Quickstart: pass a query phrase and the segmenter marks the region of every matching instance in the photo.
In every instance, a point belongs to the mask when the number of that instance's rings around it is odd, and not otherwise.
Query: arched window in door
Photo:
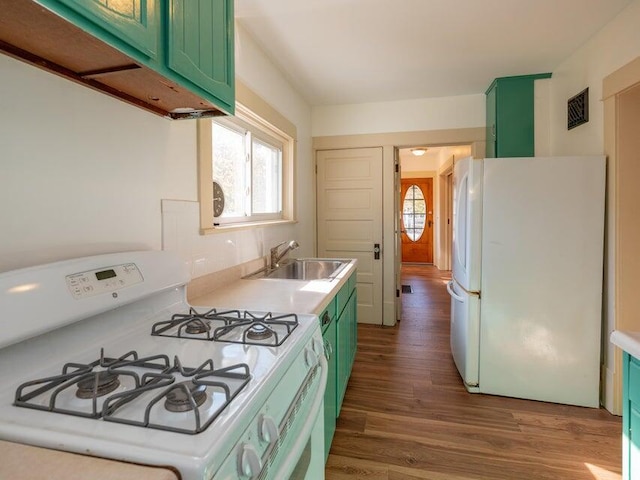
[[[407,190],[403,202],[403,223],[406,234],[411,241],[417,241],[423,234],[425,227],[427,208],[426,201],[423,193],[421,189],[418,185],[412,184]]]

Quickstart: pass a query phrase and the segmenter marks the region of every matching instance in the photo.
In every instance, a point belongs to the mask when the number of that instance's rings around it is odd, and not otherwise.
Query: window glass
[[[212,180],[218,182],[222,188],[225,198],[225,206],[218,220],[220,224],[258,220],[280,219],[282,215],[283,178],[282,159],[282,147],[275,139],[271,141],[263,140],[268,136],[243,122],[225,119],[212,121]]]
[[[254,139],[252,143],[252,211],[256,214],[260,214],[277,213],[281,211],[282,170],[281,152],[278,148],[258,140]]]
[[[219,183],[224,193],[225,203],[222,217],[236,217],[244,215],[244,207],[246,186],[245,181],[245,135],[242,133],[213,122],[212,126],[213,168],[213,179]]]
[[[418,185],[413,184],[408,188],[403,201],[403,223],[406,235],[413,241],[417,241],[422,235],[424,231],[426,218],[427,207],[423,192]]]

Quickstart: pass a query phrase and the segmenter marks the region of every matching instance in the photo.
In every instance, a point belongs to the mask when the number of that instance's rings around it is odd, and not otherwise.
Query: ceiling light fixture
[[[419,147],[411,149],[411,153],[416,156],[421,156],[425,154],[427,150],[427,148],[423,147]]]

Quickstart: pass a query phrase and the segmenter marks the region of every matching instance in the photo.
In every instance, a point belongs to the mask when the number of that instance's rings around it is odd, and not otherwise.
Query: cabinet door
[[[333,319],[324,332],[323,337],[325,345],[325,353],[327,357],[328,369],[327,381],[324,399],[324,424],[325,446],[325,461],[329,454],[330,448],[336,427],[337,407],[336,401],[337,399],[336,390],[337,368],[336,321]]]
[[[337,376],[337,413],[339,415],[351,370],[351,322],[351,310],[346,307],[338,318],[337,327],[338,361]]]
[[[529,77],[517,77],[511,78],[499,79],[496,95],[496,157],[527,157],[534,156],[535,138],[534,133],[534,80]]]
[[[357,293],[355,289],[354,289],[348,303],[347,308],[350,312],[350,325],[351,329],[350,336],[350,361],[349,376],[350,376],[353,365],[355,359],[357,348]]]
[[[131,47],[145,56],[154,59],[158,53],[159,12],[158,7],[158,0],[121,0],[117,1],[101,0],[41,0],[40,2],[66,17],[79,27],[135,58],[137,55],[126,47]],[[103,31],[110,33],[115,38],[106,38]]]
[[[169,5],[167,67],[217,99],[221,106],[230,113],[234,113],[235,91],[233,11],[233,0],[169,0]]]
[[[630,409],[628,448],[628,476],[622,477],[626,480],[632,480],[636,478],[640,475],[640,412],[638,409],[640,406],[631,402]]]
[[[486,158],[496,158],[496,109],[497,105],[496,103],[497,99],[496,96],[497,86],[496,84],[487,92],[486,97]]]

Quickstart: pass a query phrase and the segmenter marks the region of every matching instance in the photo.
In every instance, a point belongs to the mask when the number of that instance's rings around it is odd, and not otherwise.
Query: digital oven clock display
[[[102,271],[95,273],[97,280],[104,280],[116,277],[116,273],[114,269],[111,269]]]

